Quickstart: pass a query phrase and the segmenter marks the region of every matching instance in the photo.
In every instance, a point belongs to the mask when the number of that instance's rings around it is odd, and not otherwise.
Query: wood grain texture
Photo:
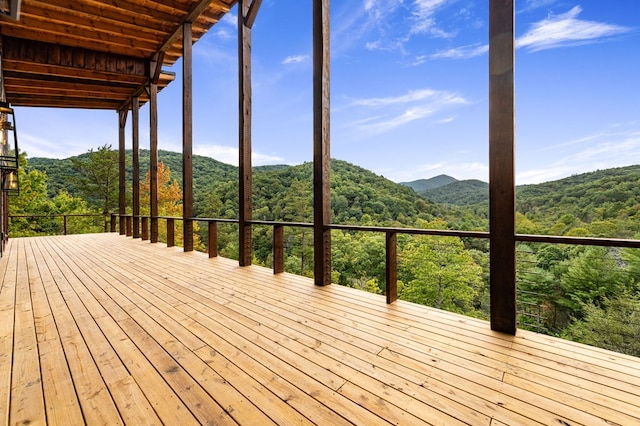
[[[241,268],[234,261],[113,234],[101,234],[11,239],[0,262],[0,419],[9,425],[22,420],[60,425],[55,419],[83,417],[86,423],[125,424],[358,424],[526,425],[555,424],[579,425],[636,424],[640,421],[640,359],[525,331],[513,336],[492,331],[488,322],[401,301],[387,306],[385,297],[335,285],[319,287],[310,279],[255,266]]]

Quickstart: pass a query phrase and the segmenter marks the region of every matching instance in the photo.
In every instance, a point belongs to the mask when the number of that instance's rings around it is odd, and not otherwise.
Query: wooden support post
[[[119,231],[120,235],[125,235],[126,231],[126,222],[125,218],[126,210],[126,173],[125,140],[125,129],[128,110],[121,110],[118,111],[119,135],[119,217]]]
[[[397,232],[387,232],[386,235],[386,296],[387,304],[390,304],[396,301],[398,297],[397,284]]]
[[[193,204],[194,200],[193,193],[193,176],[192,153],[192,123],[193,121],[192,108],[192,25],[189,21],[183,24],[183,231],[184,251],[187,252],[193,251]]]
[[[218,242],[217,221],[212,221],[208,223],[208,252],[209,258],[217,257],[218,253]]]
[[[167,243],[167,247],[171,247],[175,246],[175,223],[174,219],[170,218],[166,220],[166,227]]]
[[[113,213],[111,213],[110,218],[110,230],[112,233],[116,232],[117,228],[117,218],[116,220],[117,215]]]
[[[132,216],[130,215],[126,215],[126,236],[130,237],[133,235],[133,231]]]
[[[63,218],[63,235],[67,235],[67,215],[64,215]]]
[[[139,148],[139,97],[135,96],[132,100],[132,161],[133,165],[132,188],[133,234],[133,238],[140,238],[140,171]]]
[[[141,239],[145,241],[149,239],[149,218],[145,216],[144,215],[141,219]]]
[[[157,103],[158,87],[156,83],[151,82],[149,93],[150,97],[149,101],[150,111],[150,214],[151,218],[150,220],[151,232],[150,239],[151,243],[158,243],[158,107]]]
[[[321,286],[331,284],[331,232],[328,226],[331,221],[330,174],[330,35],[329,0],[313,0],[313,59],[314,63],[313,82],[314,142],[313,150],[314,174],[314,269],[315,284]]]
[[[284,225],[275,224],[273,230],[273,266],[274,274],[278,274],[284,272]]]
[[[246,18],[250,8],[250,0],[238,0],[238,57],[239,79],[239,266],[250,266],[252,262],[252,227],[249,222],[252,218],[252,168],[251,155],[252,151],[251,142],[252,97],[251,74],[251,28],[246,25]]]
[[[516,334],[516,265],[515,242],[515,163],[514,51],[514,1],[490,0],[489,27],[489,165],[490,219],[490,308],[491,330],[512,334]]]

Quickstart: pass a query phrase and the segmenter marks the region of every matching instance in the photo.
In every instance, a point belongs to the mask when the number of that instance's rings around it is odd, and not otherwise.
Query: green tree
[[[612,298],[604,297],[599,305],[587,304],[583,306],[584,317],[574,322],[563,332],[562,337],[574,341],[638,357],[640,356],[640,299],[640,295],[624,292]]]
[[[12,236],[54,235],[63,233],[63,219],[54,215],[71,214],[80,214],[91,213],[85,201],[78,197],[73,197],[64,191],[60,191],[54,198],[48,198],[48,182],[46,173],[38,170],[26,171],[28,163],[26,154],[22,153],[19,160],[20,165],[18,171],[20,183],[20,191],[18,196],[12,197],[9,206],[9,215],[50,215],[46,217],[29,218],[25,217],[15,217],[11,219],[10,230]],[[93,218],[73,218],[66,230],[70,233],[102,232],[104,225],[103,219],[97,220]]]
[[[584,306],[591,304],[598,306],[606,298],[613,297],[624,289],[623,274],[619,268],[616,260],[605,247],[587,247],[583,252],[573,259],[567,260],[570,264],[566,272],[562,277],[561,283],[564,295],[559,299],[558,303],[569,309],[571,314],[580,319],[584,314]]]
[[[457,237],[418,236],[414,238],[404,246],[401,253],[400,280],[406,284],[399,290],[399,295],[402,299],[455,312],[476,315],[474,303],[482,283],[482,268],[474,262],[473,258],[465,248],[463,242]],[[438,228],[443,228],[445,224],[440,219],[430,223],[418,221],[423,227]]]
[[[95,150],[91,148],[86,157],[71,158],[74,169],[80,174],[74,178],[83,197],[90,202],[101,208],[103,214],[107,214],[113,211],[118,202],[119,181],[118,152],[111,149],[111,145],[104,145]]]

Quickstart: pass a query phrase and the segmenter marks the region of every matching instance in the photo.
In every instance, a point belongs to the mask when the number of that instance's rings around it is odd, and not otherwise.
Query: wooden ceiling
[[[155,75],[160,90],[172,81],[174,76],[155,67],[157,58],[164,66],[170,66],[180,58],[182,51],[182,23],[192,22],[194,43],[224,16],[238,0],[23,0],[18,22],[0,17],[0,40],[2,44],[2,66],[7,100],[14,106],[59,107],[120,110],[128,107],[133,97],[138,95],[142,103],[148,99],[145,88]]]

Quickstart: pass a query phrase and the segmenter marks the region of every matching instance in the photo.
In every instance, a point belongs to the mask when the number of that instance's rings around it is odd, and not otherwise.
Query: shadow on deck
[[[96,424],[322,424],[443,424],[499,425],[548,424],[640,424],[640,359],[524,331],[514,337],[492,332],[489,323],[401,301],[387,306],[384,297],[338,286],[315,287],[312,280],[288,274],[274,276],[270,270],[255,266],[240,269],[236,262],[133,239],[113,234],[12,239],[0,264],[0,423]]]

